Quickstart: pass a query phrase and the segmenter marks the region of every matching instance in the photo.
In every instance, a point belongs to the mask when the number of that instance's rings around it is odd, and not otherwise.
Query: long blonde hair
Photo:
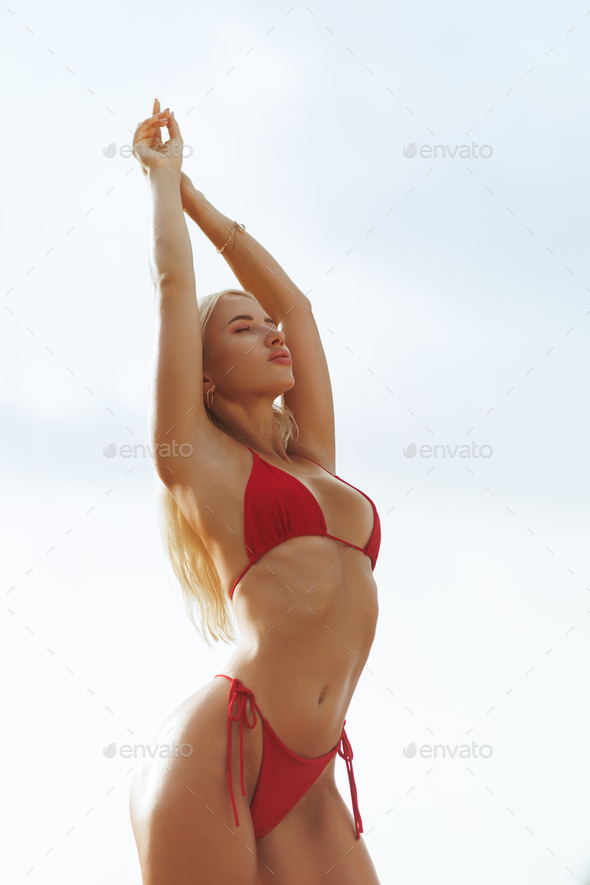
[[[227,589],[223,587],[216,567],[201,538],[188,522],[170,491],[156,474],[160,532],[174,572],[182,588],[185,606],[190,619],[201,638],[211,647],[211,640],[232,643],[237,639],[234,628],[233,609]],[[218,301],[225,295],[238,294],[257,300],[252,293],[242,289],[229,288],[207,296],[198,301],[198,307],[203,345],[203,362],[207,359],[208,351],[204,339],[207,324]],[[285,404],[282,394],[279,403],[272,403],[281,441],[286,451],[290,439],[297,439],[298,429],[293,414]],[[207,417],[216,425],[215,418],[205,402]]]

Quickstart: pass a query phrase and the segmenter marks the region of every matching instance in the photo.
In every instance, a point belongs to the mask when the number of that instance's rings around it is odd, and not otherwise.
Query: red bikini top
[[[249,563],[233,584],[230,596],[232,600],[236,586],[251,566],[267,552],[288,539],[301,536],[320,536],[332,538],[365,553],[371,560],[373,571],[376,564],[380,546],[381,536],[380,520],[374,503],[366,494],[338,476],[334,477],[361,493],[372,504],[374,522],[368,544],[363,548],[328,533],[323,511],[315,497],[301,481],[287,472],[262,459],[258,453],[248,447],[254,456],[251,473],[246,488],[244,502],[244,535]]]

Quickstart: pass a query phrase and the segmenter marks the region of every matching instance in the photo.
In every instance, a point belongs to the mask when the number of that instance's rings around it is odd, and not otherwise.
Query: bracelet
[[[221,248],[222,249],[216,249],[217,253],[222,253],[226,246],[229,242],[235,231],[238,230],[244,231],[246,229],[244,224],[240,224],[236,221],[232,230],[227,240]]]

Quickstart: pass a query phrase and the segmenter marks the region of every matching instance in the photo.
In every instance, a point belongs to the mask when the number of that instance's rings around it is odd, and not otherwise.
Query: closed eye
[[[242,332],[240,331],[250,330],[251,327],[248,325],[244,325],[246,326],[241,326],[234,329],[234,332]],[[278,331],[275,325],[270,323],[270,327],[269,331]]]

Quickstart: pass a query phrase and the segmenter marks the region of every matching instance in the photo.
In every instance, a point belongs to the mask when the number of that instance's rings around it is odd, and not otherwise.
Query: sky
[[[587,171],[590,13],[580,2],[474,4],[321,2],[308,6],[256,1],[123,5],[36,1],[3,9],[0,61],[4,97],[1,340],[3,614],[0,618],[6,739],[3,755],[4,881],[62,885],[142,881],[127,811],[130,762],[102,753],[111,743],[147,742],[172,710],[225,666],[231,647],[207,648],[190,625],[159,535],[153,465],[149,457],[123,458],[119,447],[146,440],[155,335],[154,301],[147,262],[148,190],[136,162],[125,149],[139,120],[150,115],[154,97],[173,109],[190,152],[182,168],[216,208],[246,225],[312,301],[331,371],[337,422],[337,473],[370,495],[381,514],[383,537],[377,570],[380,615],[375,642],[346,716],[366,841],[382,883],[590,885],[590,841],[587,676],[590,664],[589,423],[590,264]],[[231,270],[198,228],[190,222],[198,298],[236,283]],[[336,765],[337,785],[350,805],[346,767]]]

